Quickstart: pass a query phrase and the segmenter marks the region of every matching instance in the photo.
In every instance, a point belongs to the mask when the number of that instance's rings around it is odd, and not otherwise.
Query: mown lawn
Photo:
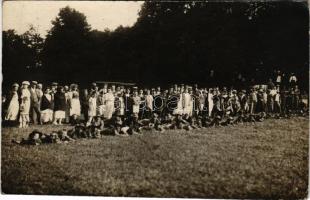
[[[243,125],[205,129],[196,131],[168,131],[163,133],[147,132],[142,135],[136,135],[129,137],[106,136],[101,139],[85,139],[72,142],[68,144],[53,144],[37,146],[22,146],[10,143],[12,138],[19,139],[28,135],[32,131],[31,127],[27,129],[6,128],[2,129],[2,164],[1,169],[2,193],[15,194],[83,195],[120,196],[171,197],[236,198],[303,198],[307,197],[308,175],[308,118],[295,118],[293,119],[270,120],[254,125]],[[49,132],[58,128],[54,126],[38,126],[37,129]]]

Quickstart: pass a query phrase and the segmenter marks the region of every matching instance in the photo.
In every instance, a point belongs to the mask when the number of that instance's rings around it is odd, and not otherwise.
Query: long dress
[[[41,113],[41,118],[40,118],[42,122],[46,123],[47,122],[51,122],[53,119],[52,101],[52,98],[50,94],[44,94],[41,99],[41,103],[40,107]]]
[[[191,95],[188,93],[183,93],[183,114],[186,114],[190,116],[192,112],[191,113],[192,108],[191,99]]]
[[[105,96],[105,103],[106,101],[105,105],[106,105],[105,107],[104,116],[106,119],[110,119],[111,118],[113,113],[114,113],[114,104],[115,98],[113,94],[114,93],[107,93]]]
[[[182,115],[183,113],[183,95],[180,95],[179,93],[178,97],[177,108],[173,110],[173,114]]]
[[[23,120],[24,122],[28,122],[30,121],[29,116],[30,108],[31,100],[30,102],[31,95],[29,89],[22,89],[21,92],[21,98],[22,100],[20,106],[20,120]]]
[[[70,108],[70,116],[71,116],[75,115],[80,116],[81,112],[81,107],[79,97],[73,97],[70,102],[71,107]]]
[[[56,94],[55,92],[54,99],[54,109],[55,113],[54,114],[56,119],[61,119],[59,118],[64,119],[66,117],[66,113],[67,105],[66,97],[65,93],[63,93],[57,92]]]
[[[5,118],[5,120],[13,121],[17,120],[19,109],[19,104],[18,95],[16,91],[12,92],[12,97],[9,104]]]
[[[88,101],[88,115],[89,117],[93,117],[96,116],[96,110],[97,112],[96,108],[96,105],[97,101],[96,97],[90,97]]]
[[[214,104],[213,99],[213,94],[209,93],[208,96],[208,112],[209,118],[211,116]]]

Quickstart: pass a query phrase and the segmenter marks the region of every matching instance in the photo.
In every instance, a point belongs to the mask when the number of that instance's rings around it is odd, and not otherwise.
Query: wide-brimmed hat
[[[29,81],[24,81],[23,80],[22,85],[30,85]]]
[[[32,86],[33,85],[37,85],[39,83],[36,81],[31,81]]]

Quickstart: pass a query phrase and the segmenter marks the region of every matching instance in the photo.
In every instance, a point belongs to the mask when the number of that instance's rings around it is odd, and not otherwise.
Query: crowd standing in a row
[[[266,85],[258,85],[245,89],[237,90],[230,88],[200,88],[196,85],[173,85],[169,88],[164,90],[160,87],[150,88],[126,87],[106,84],[101,88],[94,82],[89,89],[79,91],[77,83],[69,86],[60,86],[56,83],[52,83],[50,87],[45,87],[35,81],[30,82],[26,81],[22,82],[21,87],[15,82],[12,86],[11,92],[3,99],[4,117],[4,122],[8,125],[18,124],[20,128],[27,127],[31,124],[46,124],[51,123],[58,125],[65,123],[70,123],[84,129],[93,130],[93,133],[85,133],[84,136],[94,136],[94,132],[100,133],[107,129],[118,135],[124,135],[140,133],[143,129],[147,130],[152,129],[163,131],[167,129],[193,129],[211,126],[232,125],[239,123],[261,121],[266,118],[271,117],[279,118],[308,113],[308,95],[305,91],[301,93],[297,83],[297,79],[288,86],[282,85],[277,80],[274,84],[271,78]]]

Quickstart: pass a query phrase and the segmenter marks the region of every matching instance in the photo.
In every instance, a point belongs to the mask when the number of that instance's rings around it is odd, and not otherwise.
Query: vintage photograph
[[[2,6],[2,63],[1,194],[135,197],[250,199],[304,199],[308,197],[309,159],[309,9],[307,1],[239,1],[3,1]]]

